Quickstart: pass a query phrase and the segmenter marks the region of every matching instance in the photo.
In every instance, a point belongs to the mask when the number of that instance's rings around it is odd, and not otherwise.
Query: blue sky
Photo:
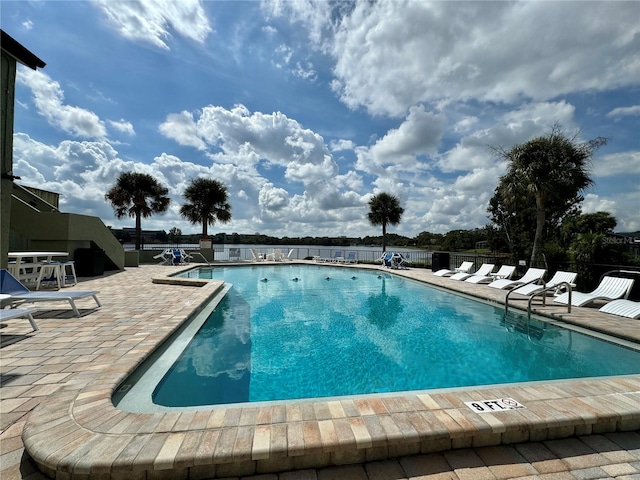
[[[99,1],[1,1],[2,28],[48,64],[40,71],[18,68],[14,138],[14,173],[22,178],[20,183],[61,193],[61,211],[98,216],[113,227],[133,226],[133,219],[117,220],[103,196],[123,170],[150,173],[168,188],[173,202],[168,213],[143,220],[143,229],[180,229],[185,233],[199,233],[201,226],[188,224],[178,213],[185,187],[191,179],[204,176],[221,180],[229,189],[233,220],[208,231],[297,236],[380,235],[379,228],[367,224],[368,199],[382,191],[397,195],[406,211],[400,224],[389,231],[412,237],[423,231],[438,232],[481,227],[488,223],[486,208],[506,165],[492,154],[490,146],[508,147],[547,132],[556,123],[588,140],[602,135],[610,140],[594,157],[591,174],[596,184],[585,193],[584,212],[608,211],[618,219],[617,231],[640,231],[640,2],[323,2],[301,1],[246,2],[146,0],[134,1],[103,0]]]

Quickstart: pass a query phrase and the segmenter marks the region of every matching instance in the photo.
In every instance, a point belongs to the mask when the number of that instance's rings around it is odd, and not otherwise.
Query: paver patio
[[[484,388],[434,393],[425,392],[376,397],[278,404],[267,407],[244,406],[182,413],[134,414],[117,410],[111,403],[111,394],[121,381],[220,286],[212,281],[201,287],[151,283],[151,279],[185,267],[142,266],[92,279],[83,279],[74,290],[99,289],[103,308],[91,312],[92,302],[78,304],[88,314],[78,319],[62,305],[48,305],[35,315],[40,330],[32,333],[28,321],[11,320],[1,329],[0,478],[43,478],[25,454],[24,444],[46,474],[60,478],[222,478],[262,474],[262,479],[319,478],[626,478],[640,473],[640,375]],[[640,344],[639,322],[599,313],[595,308],[576,308],[568,315],[565,307],[549,305],[540,310],[572,323],[607,332]],[[412,269],[395,272],[501,304],[507,292],[433,276],[429,270]],[[527,409],[479,416],[470,411],[462,402],[479,398],[513,397],[526,404]]]

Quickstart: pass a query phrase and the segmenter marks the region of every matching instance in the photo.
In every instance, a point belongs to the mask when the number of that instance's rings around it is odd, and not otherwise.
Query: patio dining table
[[[70,254],[67,252],[45,251],[21,251],[19,252],[9,252],[8,255],[9,260],[7,268],[12,275],[22,282],[35,281],[37,290],[39,289],[44,277],[45,273],[50,272],[56,279],[59,288],[63,287],[63,279],[61,278],[64,273],[60,268],[59,262],[53,262],[53,257],[66,257]]]

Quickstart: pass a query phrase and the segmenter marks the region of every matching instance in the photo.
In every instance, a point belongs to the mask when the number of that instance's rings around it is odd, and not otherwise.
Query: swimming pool
[[[169,408],[418,390],[640,373],[640,353],[535,320],[528,324],[516,316],[504,321],[502,309],[429,287],[419,282],[377,271],[312,265],[262,265],[247,267],[207,268],[185,272],[187,277],[220,279],[232,286],[192,339],[179,341],[180,353],[149,384],[146,395],[151,395],[153,404]]]

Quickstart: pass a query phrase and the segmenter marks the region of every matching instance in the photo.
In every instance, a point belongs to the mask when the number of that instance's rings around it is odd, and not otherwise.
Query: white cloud
[[[515,103],[525,99],[542,101],[575,91],[598,91],[636,84],[640,60],[635,51],[634,39],[640,32],[640,25],[637,21],[637,7],[634,2],[589,2],[589,8],[578,2],[398,2],[359,2],[349,16],[344,17],[333,38],[332,51],[336,63],[334,87],[344,102],[352,108],[363,107],[376,114],[403,115],[411,105],[444,99]]]
[[[410,107],[406,120],[396,129],[389,130],[386,135],[369,148],[356,148],[358,159],[357,168],[370,173],[380,172],[385,165],[393,165],[406,168],[417,165],[418,161],[416,157],[422,155],[431,155],[436,153],[444,131],[445,119],[442,114],[434,114],[425,110],[424,105]]]
[[[196,0],[135,0],[120,2],[114,2],[110,0],[94,0],[114,28],[125,38],[130,40],[147,42],[166,50],[170,50],[166,42],[171,36],[170,28],[180,35],[200,43],[204,42],[212,30],[200,1]]]
[[[638,180],[640,180],[640,151],[628,151],[605,155],[594,158],[593,163],[593,175],[596,177],[606,177],[618,175],[625,175],[629,176],[638,175]]]
[[[618,222],[615,231],[626,232],[633,232],[640,231],[640,219],[637,214],[640,203],[640,188],[634,191],[617,194],[610,196],[601,196],[594,194],[587,194],[582,205],[582,209],[583,213],[595,213],[601,211],[609,212]]]
[[[607,117],[619,118],[625,116],[640,116],[640,105],[635,105],[628,107],[619,107],[614,109],[608,113],[607,112]]]
[[[110,120],[108,122],[111,127],[122,133],[125,133],[131,136],[135,136],[135,132],[133,126],[130,122],[129,122],[122,119],[118,121],[114,121]]]
[[[44,116],[51,125],[75,136],[91,138],[101,138],[106,136],[106,129],[104,123],[94,112],[78,107],[64,104],[64,93],[58,82],[51,79],[47,74],[24,67],[19,69],[17,80],[31,89],[36,108],[40,114]]]
[[[344,139],[334,140],[330,142],[329,147],[332,152],[335,152],[349,150],[353,150],[356,146],[353,141]]]

